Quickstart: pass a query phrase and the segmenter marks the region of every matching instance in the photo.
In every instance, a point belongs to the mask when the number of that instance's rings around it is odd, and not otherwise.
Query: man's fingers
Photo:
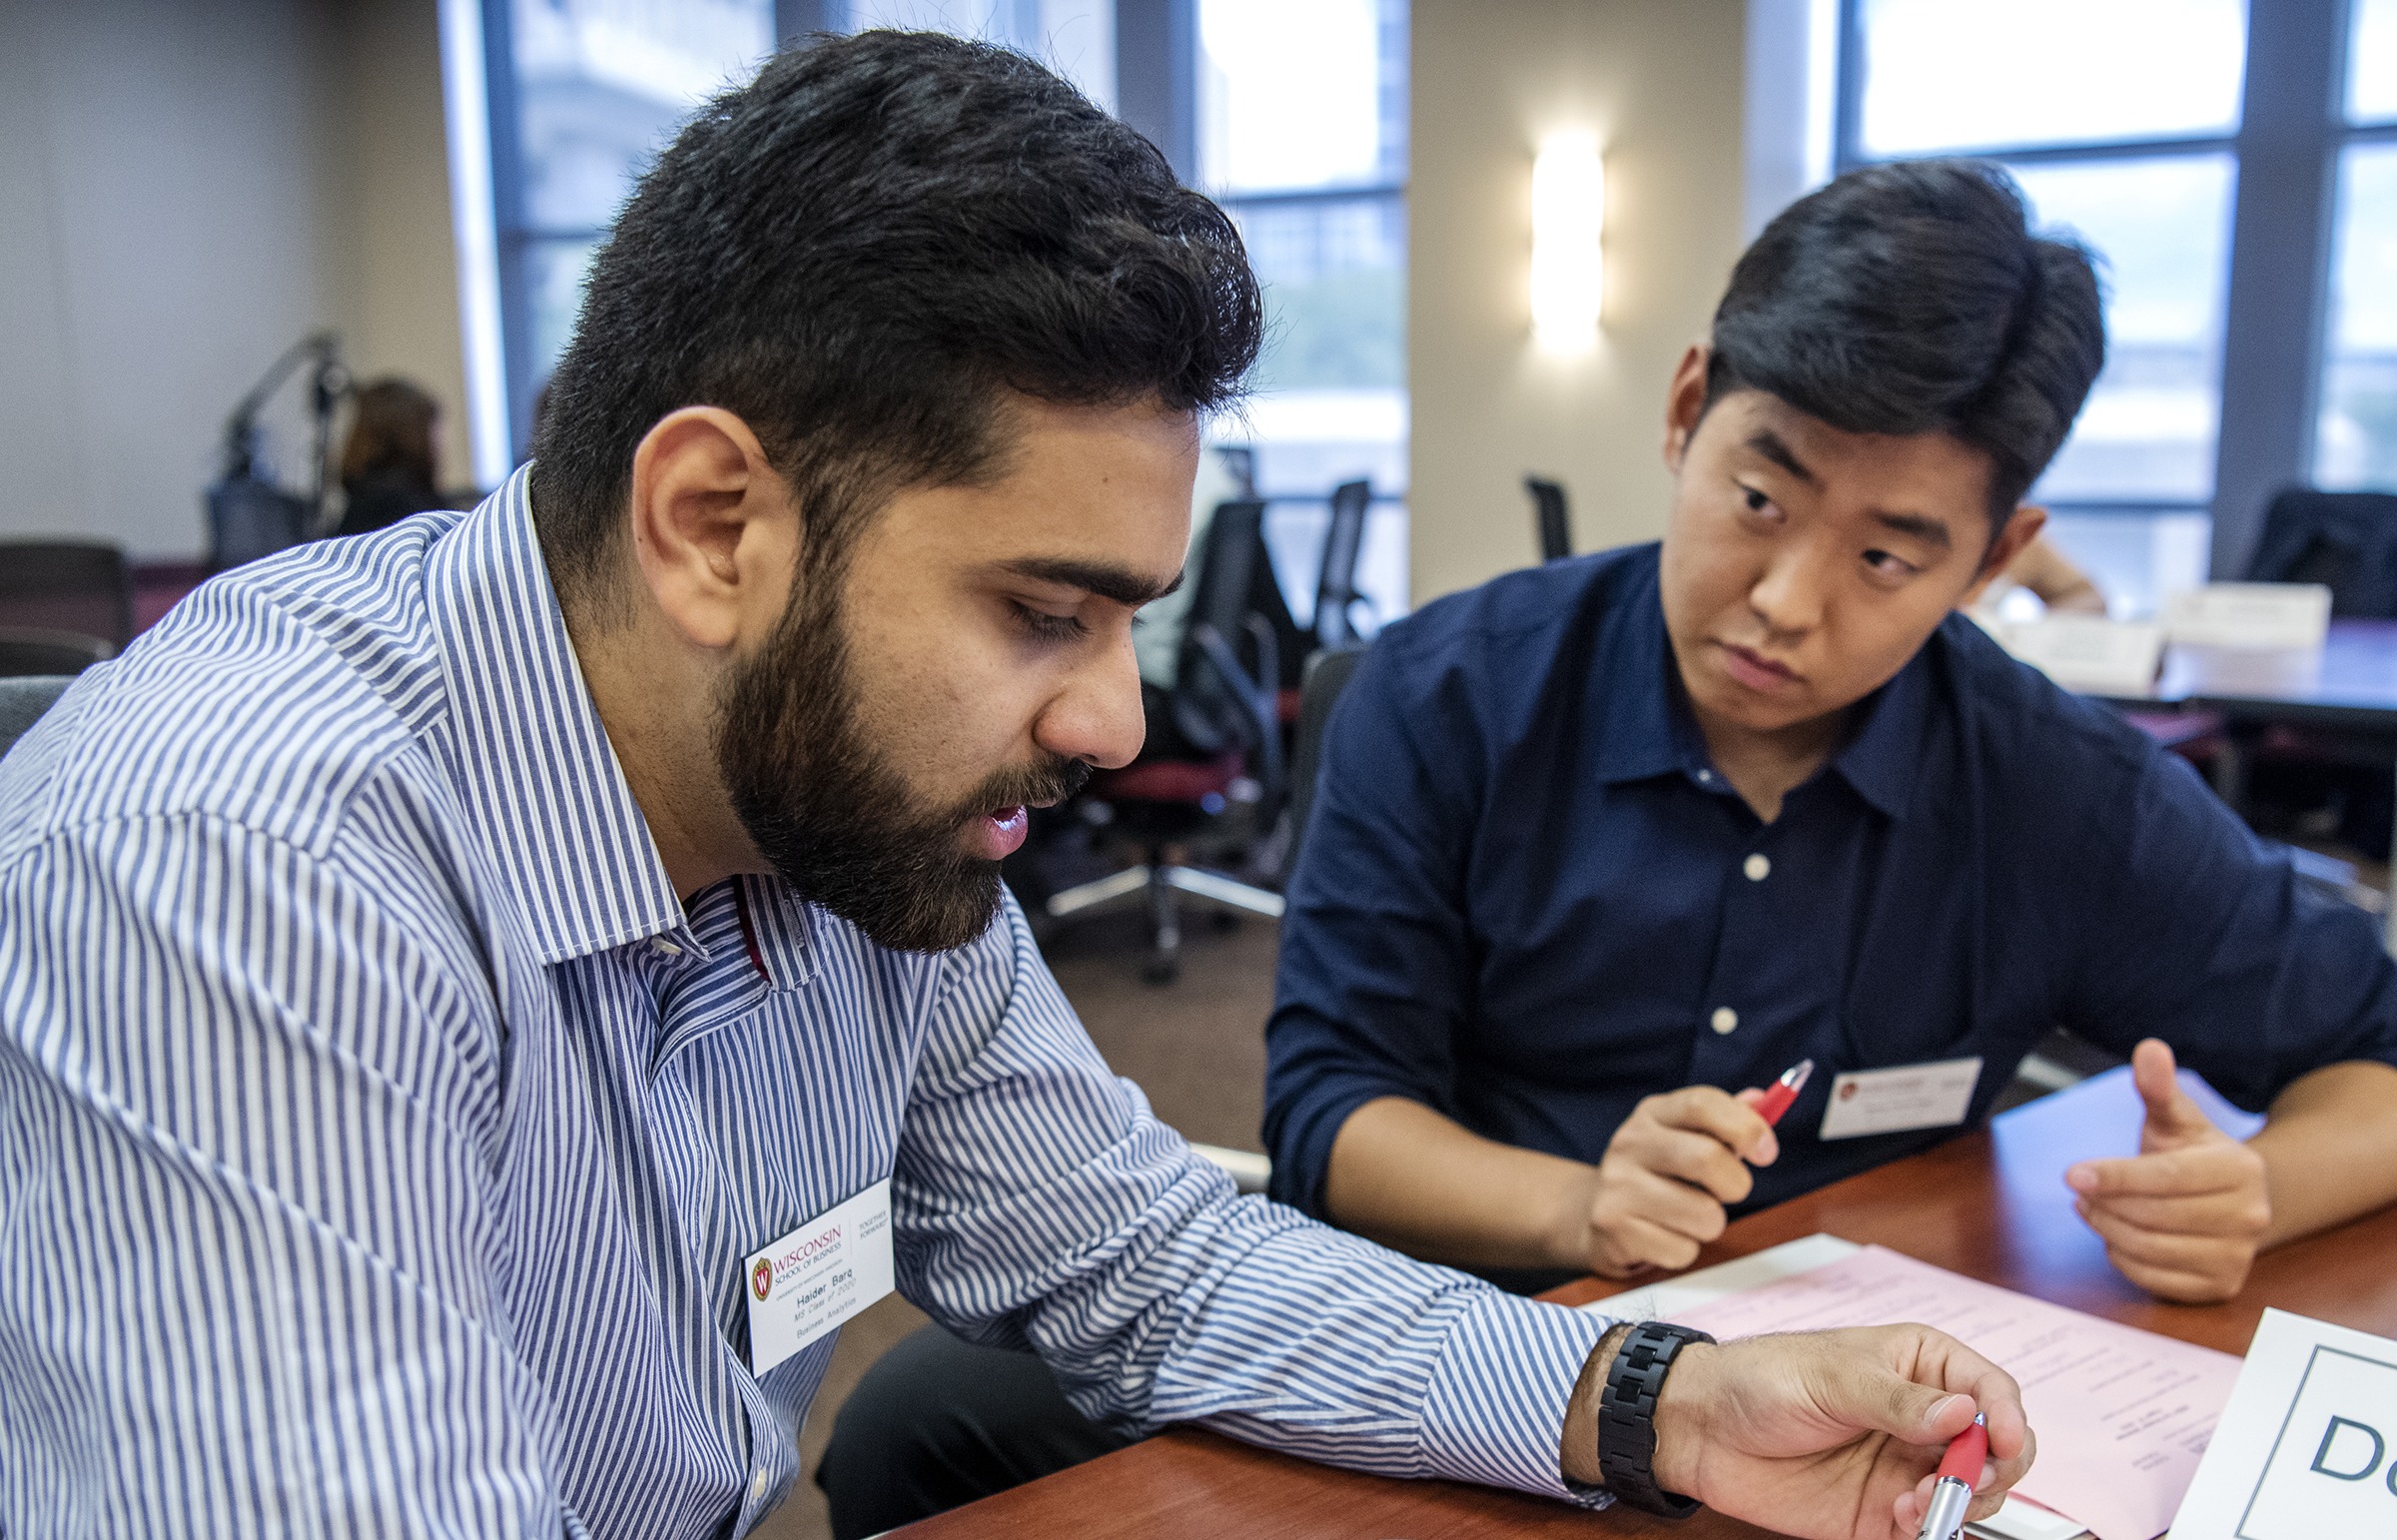
[[[1627,1256],[1645,1265],[1676,1271],[1689,1266],[1698,1256],[1699,1241],[1640,1216],[1622,1220],[1614,1232],[1618,1246]]]
[[[1926,1446],[1945,1442],[1961,1433],[1975,1416],[1975,1398],[1940,1385],[1923,1384],[1891,1369],[1878,1359],[1864,1354],[1841,1352],[1831,1358],[1825,1374],[1826,1408],[1834,1417],[1853,1426],[1883,1432],[1911,1444]]]
[[[1706,1193],[1686,1183],[1647,1169],[1635,1167],[1622,1171],[1609,1192],[1602,1197],[1599,1216],[1602,1222],[1637,1220],[1700,1244],[1720,1237],[1729,1220],[1722,1206]]]
[[[1752,1107],[1716,1088],[1697,1085],[1654,1100],[1657,1120],[1667,1126],[1709,1136],[1741,1158],[1757,1153],[1760,1145],[1771,1139],[1772,1129]]]
[[[2227,1141],[2220,1147],[2201,1147],[2133,1156],[2087,1160],[2068,1168],[2066,1183],[2082,1196],[2101,1198],[2121,1196],[2184,1197],[2231,1190],[2246,1181],[2253,1153]]]
[[[2117,1220],[2136,1228],[2157,1233],[2259,1239],[2270,1224],[2269,1195],[2259,1186],[2242,1186],[2200,1194],[2156,1197],[2123,1195],[2077,1200],[2084,1217],[2099,1207]]]
[[[2119,1258],[2125,1257],[2157,1268],[2204,1272],[2212,1271],[2224,1256],[2226,1245],[2236,1245],[2217,1236],[2164,1232],[2144,1228],[2102,1208],[2088,1208],[2082,1217]]]
[[[1697,1187],[1716,1204],[1743,1201],[1753,1189],[1754,1177],[1750,1167],[1712,1137],[1675,1129],[1658,1129],[1628,1152],[1642,1169]]]

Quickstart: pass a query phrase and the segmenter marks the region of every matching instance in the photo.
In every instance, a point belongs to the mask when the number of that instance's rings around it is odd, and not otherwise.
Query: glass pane
[[[2397,488],[2397,144],[2351,146],[2342,156],[2326,367],[2317,436],[2315,478],[2320,485],[2341,488]]]
[[[524,249],[525,301],[529,311],[529,344],[538,366],[531,378],[536,381],[544,380],[570,340],[580,307],[586,275],[600,243],[596,237],[529,241]]]
[[[2237,129],[2244,71],[2246,6],[2239,0],[2025,0],[1973,4],[1949,0],[1865,0],[1861,132],[1866,155],[1892,157],[1951,150],[2230,134]]]
[[[2134,513],[2081,511],[2066,506],[2051,508],[2046,537],[2088,575],[2105,597],[2112,618],[2128,620],[2155,618],[2170,595],[2199,586],[2207,580],[2211,551],[2211,518],[2203,509],[2193,508]]]
[[[606,229],[642,169],[698,103],[727,87],[747,80],[774,46],[773,0],[679,0],[673,5],[627,4],[620,0],[514,0],[510,12],[525,226],[562,235]]]
[[[1198,124],[1200,184],[1221,194],[1395,183],[1405,175],[1406,0],[1199,0],[1200,56]]]
[[[2040,227],[2074,234],[2098,256],[2106,295],[2107,362],[2073,432],[2031,495],[2036,500],[2130,499],[2206,502],[2213,483],[2233,168],[2227,154],[2012,167]]]
[[[1404,205],[1394,194],[1371,197],[1229,205],[1265,291],[1269,336],[1243,418],[1255,444],[1258,487],[1268,494],[1319,496],[1338,481],[1367,475],[1381,491],[1405,485]]]
[[[1005,45],[1034,56],[1050,65],[1106,110],[1115,110],[1115,0],[848,0],[848,31],[878,28],[936,31]]]
[[[2368,122],[2397,118],[2397,0],[2355,0],[2349,52],[2348,112],[2353,121]]]

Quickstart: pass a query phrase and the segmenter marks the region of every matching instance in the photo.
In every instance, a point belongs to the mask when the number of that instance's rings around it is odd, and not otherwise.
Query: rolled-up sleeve
[[[1455,1478],[1588,1503],[1603,1499],[1565,1488],[1557,1464],[1569,1392],[1609,1321],[1598,1315],[1509,1296],[1465,1275],[1401,1257],[1259,1196],[1244,1197],[1155,1118],[1137,1089],[1111,1075],[1071,1013],[1011,902],[1001,926],[950,964],[903,1130],[894,1189],[901,1289],[945,1324],[974,1340],[1036,1349],[1085,1414],[1133,1428],[1192,1420],[1258,1444],[1384,1475]]]

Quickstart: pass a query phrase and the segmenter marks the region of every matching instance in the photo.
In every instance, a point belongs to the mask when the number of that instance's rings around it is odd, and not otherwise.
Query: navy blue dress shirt
[[[2256,1111],[2302,1073],[2341,1060],[2397,1061],[2397,972],[2364,913],[2315,896],[2191,772],[2109,711],[2061,692],[1958,615],[1858,711],[1847,745],[1763,824],[1713,768],[1676,673],[1659,599],[1657,546],[1643,546],[1517,572],[1431,605],[1384,631],[1336,707],[1283,932],[1269,1047],[1265,1135],[1277,1197],[1316,1210],[1334,1137],[1356,1107],[1386,1095],[1415,1100],[1494,1140],[1594,1162],[1640,1098],[1689,1085],[1760,1087],[1809,1056],[1818,1072],[1779,1128],[1782,1153],[1739,1211],[1778,1201],[1949,1138],[1952,1129],[1820,1141],[1825,1103],[1840,1072],[1982,1056],[1969,1122],[1984,1118],[2027,1050],[2056,1025],[2119,1053],[2156,1035],[2235,1104]]]

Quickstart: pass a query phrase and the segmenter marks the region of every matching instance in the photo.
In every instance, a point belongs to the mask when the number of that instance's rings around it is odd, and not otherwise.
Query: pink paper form
[[[2152,1540],[2169,1526],[2236,1380],[2240,1359],[1963,1277],[1876,1245],[1836,1262],[1685,1310],[1672,1318],[1724,1338],[1772,1332],[1911,1322],[1928,1325],[1958,1337],[2016,1376],[2037,1442],[2037,1459],[2015,1491],[2086,1526],[2100,1540]]]

